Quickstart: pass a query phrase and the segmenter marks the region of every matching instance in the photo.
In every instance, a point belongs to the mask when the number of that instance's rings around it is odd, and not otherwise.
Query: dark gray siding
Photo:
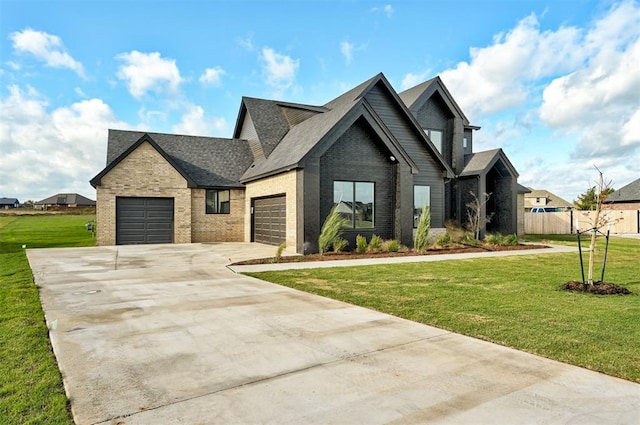
[[[379,87],[374,87],[366,94],[366,98],[389,129],[418,167],[419,171],[413,178],[413,183],[417,185],[427,185],[431,187],[431,201],[432,227],[444,227],[444,185],[443,170],[430,153],[424,143],[411,127],[410,123],[395,103],[390,99],[388,94]],[[409,197],[413,206],[413,189],[408,192],[402,193],[402,197]]]
[[[395,167],[389,160],[385,150],[366,127],[357,122],[352,126],[320,157],[320,223],[324,222],[333,205],[333,181],[373,182],[375,186],[374,201],[374,228],[346,230],[342,236],[349,241],[349,248],[355,247],[355,239],[357,234],[362,234],[369,240],[373,234],[379,235],[384,239],[394,239]]]
[[[442,155],[451,167],[453,160],[453,116],[448,109],[444,102],[436,92],[416,113],[416,118],[421,128],[439,130],[443,131]]]

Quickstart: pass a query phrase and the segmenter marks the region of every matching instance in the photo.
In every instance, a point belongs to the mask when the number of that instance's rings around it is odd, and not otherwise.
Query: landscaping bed
[[[630,295],[633,293],[625,287],[613,283],[598,281],[590,285],[579,281],[570,281],[562,286],[562,289],[569,291],[579,292],[583,292],[600,295]]]
[[[424,252],[418,252],[407,249],[395,252],[371,252],[359,253],[354,251],[348,252],[330,252],[323,254],[312,254],[292,256],[283,256],[278,259],[275,257],[247,260],[234,263],[232,265],[245,265],[298,262],[328,261],[378,258],[432,255],[453,254],[481,252],[523,250],[533,249],[548,248],[546,245],[528,244],[517,244],[519,245],[493,246],[485,246],[459,245],[441,248],[431,248]]]

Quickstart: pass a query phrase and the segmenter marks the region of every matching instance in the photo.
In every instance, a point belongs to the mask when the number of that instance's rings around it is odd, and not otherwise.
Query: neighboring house
[[[94,201],[76,193],[60,193],[34,203],[34,209],[62,209],[85,208],[96,207],[96,201]]]
[[[640,178],[633,181],[612,193],[606,198],[605,202],[607,209],[629,210],[633,210],[635,209],[640,210]]]
[[[464,221],[470,194],[493,193],[482,214],[495,214],[487,230],[508,234],[517,232],[517,172],[501,149],[473,153],[473,132],[479,128],[471,125],[438,77],[398,94],[381,73],[326,104],[317,106],[243,97],[232,139],[109,130],[106,168],[90,181],[97,190],[98,243],[102,245],[138,243],[179,243],[225,241],[253,241],[277,245],[284,242],[298,252],[315,252],[322,224],[335,204],[350,224],[343,234],[352,248],[359,233],[369,238],[374,234],[411,246],[416,224],[414,219],[426,205],[430,208],[432,228],[443,228],[447,220]]]
[[[535,190],[532,188],[528,188],[530,192],[524,194],[524,206],[526,211],[528,212],[537,207],[545,207],[545,210],[550,209],[557,211],[566,211],[574,208],[573,204],[546,190]]]
[[[0,199],[0,209],[4,209],[17,208],[20,206],[18,199],[14,198],[11,198],[3,197],[1,198]]]

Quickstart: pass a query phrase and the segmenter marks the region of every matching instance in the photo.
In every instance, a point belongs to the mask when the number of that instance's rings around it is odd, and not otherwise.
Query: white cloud
[[[584,61],[584,51],[579,44],[579,30],[572,27],[562,27],[555,31],[541,31],[536,16],[532,14],[519,22],[516,27],[506,33],[496,34],[491,46],[479,48],[474,46],[470,50],[471,62],[461,62],[455,68],[441,72],[441,77],[467,115],[474,118],[522,105],[529,100],[532,89],[539,80],[573,69]]]
[[[374,12],[382,11],[383,12],[390,18],[394,11],[393,5],[388,4],[382,7],[375,7],[371,8],[371,11]]]
[[[221,77],[226,74],[226,71],[219,66],[214,67],[216,68],[206,68],[205,73],[200,76],[199,81],[204,84],[215,86],[221,86]]]
[[[408,73],[403,79],[401,83],[401,90],[406,90],[424,82],[430,77],[431,70],[427,70],[423,72],[416,74],[412,73]]]
[[[206,116],[202,107],[197,105],[188,105],[187,109],[182,117],[181,122],[172,127],[172,132],[179,134],[203,136],[212,136],[216,134],[224,134],[229,132],[229,126],[224,118],[208,117]]]
[[[85,75],[83,65],[72,57],[66,50],[61,39],[57,36],[27,28],[23,31],[10,33],[10,39],[12,40],[14,50],[20,53],[30,53],[38,59],[44,62],[47,66],[55,68],[66,68],[75,72],[84,79]]]
[[[118,68],[117,77],[125,82],[131,95],[136,99],[140,99],[151,91],[158,93],[167,91],[175,93],[183,80],[176,65],[175,60],[162,58],[159,52],[143,53],[134,50],[133,52],[120,54],[115,57],[125,63]]]
[[[240,37],[236,40],[238,45],[243,49],[249,51],[253,51],[254,49],[253,41],[251,36],[248,36],[244,38]]]
[[[296,79],[296,75],[299,67],[299,60],[293,59],[289,56],[281,54],[268,47],[264,47],[260,56],[262,64],[262,71],[266,84],[280,93],[287,89],[291,88],[294,84]]]
[[[93,193],[88,181],[105,166],[107,128],[128,128],[127,124],[116,119],[109,106],[99,99],[84,100],[68,106],[60,107],[50,111],[47,101],[36,91],[30,87],[22,89],[17,86],[11,86],[7,97],[0,99],[0,142],[3,154],[0,158],[0,193],[16,196],[22,200],[32,199],[36,200],[61,192],[76,192],[92,197]]]
[[[574,133],[579,135],[578,144],[573,154],[576,158],[588,158],[618,156],[621,160],[640,148],[640,135],[638,131],[640,116],[640,105],[638,101],[640,94],[640,34],[637,30],[640,26],[640,8],[630,3],[623,3],[615,7],[585,34],[584,43],[588,52],[587,64],[568,74],[555,79],[544,89],[542,104],[539,109],[540,119],[550,127],[561,133]]]
[[[353,51],[354,47],[353,43],[351,43],[347,41],[344,41],[340,43],[340,50],[342,54],[345,58],[347,64],[351,64],[353,57]]]

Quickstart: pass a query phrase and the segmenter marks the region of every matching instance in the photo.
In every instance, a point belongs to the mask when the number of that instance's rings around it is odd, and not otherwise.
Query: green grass
[[[460,333],[640,383],[640,240],[611,238],[605,280],[625,286],[636,294],[629,296],[602,296],[566,292],[559,289],[567,280],[581,280],[578,256],[574,253],[521,256],[375,266],[251,273],[261,279],[373,309],[418,322]],[[575,236],[554,236],[529,237],[533,241],[546,240],[550,243],[576,244]],[[599,247],[601,253],[605,245],[601,239]],[[599,277],[600,264],[595,270]]]
[[[73,424],[62,384],[62,380],[51,347],[37,289],[22,245],[32,248],[90,246],[96,244],[83,224],[96,217],[87,215],[43,215],[39,216],[0,216],[0,360],[0,423],[17,424]]]

